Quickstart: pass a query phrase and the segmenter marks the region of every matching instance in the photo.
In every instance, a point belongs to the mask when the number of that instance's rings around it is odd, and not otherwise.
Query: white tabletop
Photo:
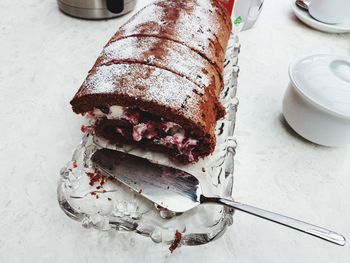
[[[82,119],[72,113],[69,101],[82,82],[102,47],[117,29],[130,15],[115,20],[92,22],[72,18],[58,12],[55,0],[41,0],[23,1],[1,0],[0,5],[0,119],[1,123],[0,158],[2,187],[0,193],[0,262],[237,262],[241,263],[276,262],[348,262],[350,255],[349,245],[342,248],[286,228],[237,212],[234,217],[234,223],[222,238],[210,244],[198,247],[183,247],[170,254],[166,245],[153,244],[149,239],[135,234],[111,232],[107,233],[83,229],[80,224],[69,219],[58,207],[56,196],[56,185],[60,168],[70,159],[72,151],[82,135],[79,129]],[[315,53],[349,55],[350,35],[332,35],[315,31],[301,24],[293,15],[288,0],[280,1],[267,1],[259,21],[253,29],[239,34],[242,46],[240,58],[239,96],[240,100],[236,133],[239,145],[236,161],[234,196],[237,200],[302,219],[343,233],[350,238],[350,148],[333,149],[317,146],[302,139],[289,130],[281,120],[281,106],[283,95],[288,83],[287,69],[290,62],[297,57]],[[138,9],[149,1],[139,0]]]

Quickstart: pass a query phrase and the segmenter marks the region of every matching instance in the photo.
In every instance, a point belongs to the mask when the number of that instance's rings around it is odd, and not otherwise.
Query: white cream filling
[[[96,108],[92,111],[92,114],[88,114],[88,117],[96,119],[96,118],[100,118],[105,117],[108,119],[119,119],[123,117],[124,113],[124,107],[114,105],[116,106],[113,106],[109,107],[109,113],[107,114],[103,113],[100,109]]]
[[[163,130],[169,134],[165,137],[154,141],[155,143],[165,145],[175,145],[180,153],[188,153],[190,160],[192,155],[191,150],[188,152],[188,147],[192,146],[196,146],[199,141],[191,138],[186,138],[184,129],[179,125],[173,122],[164,122],[164,126]],[[132,122],[129,116],[125,116],[126,108],[124,107],[118,106],[110,106],[108,115],[100,110],[101,109],[96,108],[92,111],[87,114],[87,117],[94,121],[100,118],[107,117],[105,118],[113,120],[120,119],[126,119]],[[133,133],[133,137],[134,141],[140,141],[144,138],[151,139],[155,137],[158,133],[148,133],[149,130],[152,130],[152,127],[149,127],[147,123],[139,123],[135,125],[134,122]],[[120,128],[116,128],[116,131],[122,135],[124,135],[124,131]]]
[[[122,117],[124,112],[124,107],[118,106],[111,106],[110,109],[110,111],[107,117],[107,118],[112,119],[118,119]]]

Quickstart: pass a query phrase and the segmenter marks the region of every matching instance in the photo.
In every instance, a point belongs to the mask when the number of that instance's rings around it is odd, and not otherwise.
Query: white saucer
[[[346,19],[343,23],[339,24],[335,24],[335,25],[323,23],[315,19],[306,11],[300,8],[295,4],[295,0],[291,0],[291,5],[294,12],[298,19],[299,19],[304,23],[309,26],[317,30],[329,33],[349,33],[350,31],[350,18]]]

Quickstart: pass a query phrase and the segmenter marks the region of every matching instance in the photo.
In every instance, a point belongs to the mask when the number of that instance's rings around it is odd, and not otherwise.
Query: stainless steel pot
[[[88,19],[103,19],[115,17],[120,16],[129,12],[134,9],[136,4],[136,0],[57,0],[60,9],[65,13],[76,17]]]

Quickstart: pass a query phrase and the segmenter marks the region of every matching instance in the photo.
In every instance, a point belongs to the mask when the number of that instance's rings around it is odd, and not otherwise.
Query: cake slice
[[[104,49],[95,64],[95,67],[116,63],[138,63],[150,65],[165,69],[179,75],[184,77],[193,82],[197,85],[206,89],[213,90],[216,96],[219,95],[223,87],[223,80],[221,74],[219,74],[213,65],[206,59],[186,46],[173,41],[157,37],[135,36],[120,39],[109,43]]]
[[[218,119],[224,116],[225,111],[218,98],[223,86],[222,70],[225,50],[230,33],[230,24],[224,19],[226,12],[216,0],[199,0],[169,1],[159,0],[139,12],[115,34],[105,47],[79,90],[71,102],[74,112],[84,115],[91,119],[91,132],[116,144],[129,144],[165,153],[181,163],[193,163],[213,152],[216,142],[214,131]]]
[[[180,1],[170,0],[158,0],[147,6],[141,10],[124,25],[120,29],[117,33],[111,40],[112,41],[130,36],[153,36],[174,41],[187,46],[195,51],[213,64],[221,75],[223,71],[223,64],[228,41],[232,29],[232,25],[230,16],[219,0],[184,0]]]
[[[85,114],[94,121],[93,128],[96,134],[107,139],[112,143],[136,144],[148,148],[168,153],[175,159],[183,163],[195,162],[201,157],[207,156],[214,150],[215,144],[214,128],[216,123],[218,111],[217,99],[208,90],[204,90],[185,78],[166,70],[152,66],[135,63],[124,63],[99,66],[90,72],[82,87],[72,100],[73,110],[77,113]]]

